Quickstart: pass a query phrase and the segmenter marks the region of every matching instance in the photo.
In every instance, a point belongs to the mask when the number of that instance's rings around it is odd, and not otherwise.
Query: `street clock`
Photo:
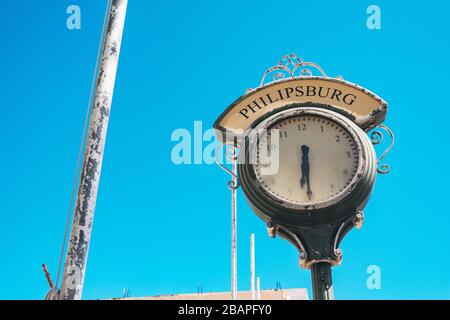
[[[282,62],[266,71],[258,88],[249,90],[222,113],[214,125],[223,144],[239,150],[239,155],[234,158],[237,162],[236,187],[241,186],[250,206],[267,225],[269,233],[272,237],[279,235],[292,243],[300,250],[300,266],[312,269],[314,297],[318,299],[332,299],[331,266],[341,263],[342,254],[339,244],[347,232],[362,225],[363,217],[362,211],[368,201],[374,186],[376,174],[389,172],[389,166],[378,164],[388,150],[378,160],[373,145],[384,139],[380,129],[386,130],[394,141],[392,132],[382,124],[388,111],[386,102],[368,90],[342,79],[328,77],[317,64],[302,61],[294,55],[284,57]]]

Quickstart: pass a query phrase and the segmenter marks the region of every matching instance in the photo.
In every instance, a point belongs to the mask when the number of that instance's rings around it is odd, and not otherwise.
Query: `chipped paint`
[[[79,186],[72,224],[60,295],[59,299],[68,300],[76,300],[81,299],[83,288],[88,253],[100,176],[109,118],[120,50],[121,41],[125,19],[128,0],[112,0],[110,10],[109,17],[104,37],[104,45],[98,69],[96,92],[91,114],[85,150],[83,166],[81,172]]]

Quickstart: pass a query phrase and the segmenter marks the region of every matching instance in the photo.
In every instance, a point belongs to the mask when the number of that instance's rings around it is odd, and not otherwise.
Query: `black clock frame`
[[[240,152],[238,168],[239,178],[243,191],[250,205],[257,215],[266,222],[269,230],[273,236],[277,234],[293,243],[301,252],[301,265],[308,268],[312,265],[319,262],[327,262],[333,265],[339,264],[342,256],[338,247],[345,234],[353,228],[362,218],[361,211],[369,200],[375,180],[376,172],[376,159],[373,147],[365,132],[354,124],[352,126],[361,147],[363,157],[359,161],[366,161],[363,170],[359,175],[351,192],[336,203],[326,207],[305,209],[301,210],[293,208],[283,201],[275,199],[266,192],[257,180],[253,167],[250,161],[250,153],[249,136],[247,135]],[[337,112],[332,106],[313,103],[295,103],[279,108],[259,119],[252,124],[252,129],[256,128],[261,122],[281,112],[291,109],[298,109],[307,114],[309,108],[315,108]],[[344,115],[347,122],[352,122],[348,115]]]

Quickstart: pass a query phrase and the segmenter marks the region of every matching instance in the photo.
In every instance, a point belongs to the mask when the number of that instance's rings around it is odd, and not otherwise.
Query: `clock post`
[[[317,64],[303,61],[295,55],[288,55],[276,66],[270,68],[264,73],[259,87],[249,90],[226,109],[215,122],[214,127],[223,146],[233,144],[239,149],[237,170],[238,176],[226,169],[237,182],[233,185],[241,187],[250,207],[266,224],[270,238],[279,236],[293,244],[300,251],[300,267],[311,270],[313,294],[315,300],[333,300],[332,268],[342,262],[342,251],[338,248],[346,234],[355,227],[361,228],[364,217],[363,210],[371,195],[377,173],[384,174],[389,173],[389,165],[379,163],[392,147],[395,140],[391,130],[383,124],[387,113],[387,102],[368,90],[338,77],[328,77]],[[384,153],[377,159],[374,148],[383,138],[382,129],[391,136],[391,143]]]
[[[311,268],[312,282],[313,294],[314,300],[334,300],[332,280],[331,264],[327,262],[321,262],[312,265]]]

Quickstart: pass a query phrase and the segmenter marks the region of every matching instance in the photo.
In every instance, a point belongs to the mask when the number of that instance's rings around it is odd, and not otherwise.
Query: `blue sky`
[[[335,297],[339,299],[450,299],[450,261],[449,210],[445,203],[448,198],[448,92],[450,84],[450,44],[448,18],[450,3],[443,1],[428,1],[425,7],[421,1],[297,1],[286,3],[278,1],[153,1],[130,1],[111,116],[85,284],[84,299],[119,297],[126,286],[136,296],[170,293],[196,292],[200,284],[205,291],[225,291],[230,289],[230,229],[228,176],[214,165],[174,166],[170,157],[174,144],[170,138],[175,128],[192,129],[197,119],[207,130],[225,107],[250,87],[255,87],[266,68],[276,64],[282,55],[294,52],[308,61],[317,62],[331,76],[340,75],[373,91],[389,102],[387,123],[396,133],[396,146],[386,159],[392,169],[390,175],[378,177],[371,201],[365,210],[365,226],[359,231],[353,230],[343,241],[344,260],[341,266],[334,268]],[[106,1],[66,0],[1,0],[0,5],[0,167],[0,222],[0,299],[42,299],[48,290],[40,265],[45,262],[55,277],[79,144]],[[249,235],[256,232],[257,270],[263,288],[273,288],[278,280],[283,288],[310,287],[310,272],[298,268],[296,250],[284,240],[268,238],[264,224],[250,211],[240,191],[238,204],[239,290],[249,289]],[[366,9],[371,3],[381,7],[382,30],[368,30]],[[66,9],[71,3],[81,7],[81,30],[67,30]],[[368,290],[366,268],[377,264],[381,269],[381,290]]]

